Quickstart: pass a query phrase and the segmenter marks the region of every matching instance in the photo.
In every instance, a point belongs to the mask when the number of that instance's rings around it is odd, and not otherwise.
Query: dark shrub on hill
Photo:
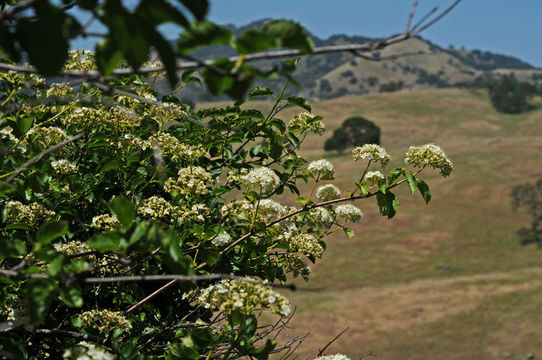
[[[504,77],[502,78],[488,80],[487,84],[490,100],[493,106],[497,111],[505,113],[518,113],[526,110],[529,108],[528,99],[536,93],[536,87],[530,83],[524,82],[517,82],[513,77]]]
[[[380,136],[381,132],[379,127],[373,122],[362,117],[352,117],[345,120],[340,128],[335,130],[331,138],[327,139],[323,146],[326,151],[336,150],[340,152],[350,147],[356,146],[360,146],[364,144],[380,144]]]
[[[540,246],[542,245],[542,231],[541,227],[542,221],[542,180],[538,180],[535,184],[526,183],[526,184],[517,185],[511,192],[512,204],[513,209],[517,210],[520,206],[527,210],[532,219],[530,228],[523,227],[517,232],[521,239],[522,244],[527,244],[534,243]]]

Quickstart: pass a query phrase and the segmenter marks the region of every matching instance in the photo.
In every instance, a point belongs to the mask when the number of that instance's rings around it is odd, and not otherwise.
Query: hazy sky
[[[314,34],[322,38],[335,34],[359,35],[373,37],[384,37],[404,31],[412,0],[240,0],[211,0],[210,20],[222,24],[230,23],[240,26],[262,18],[284,18],[298,21]],[[462,0],[456,8],[440,21],[422,33],[421,36],[443,47],[450,45],[472,49],[488,50],[493,52],[517,57],[538,67],[542,67],[542,0]],[[419,0],[419,4],[413,24],[431,9],[438,5],[441,10],[451,4],[454,0]],[[171,27],[164,27],[169,38],[176,38],[178,31]],[[89,47],[89,43],[77,41],[74,45],[78,47]],[[123,0],[136,4],[138,0]]]

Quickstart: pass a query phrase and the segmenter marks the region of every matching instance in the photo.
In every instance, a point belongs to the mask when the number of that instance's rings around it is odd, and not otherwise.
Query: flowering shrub
[[[397,199],[392,190],[405,182],[413,192],[419,190],[427,203],[431,196],[428,186],[417,174],[427,166],[438,169],[446,177],[454,167],[441,149],[433,144],[409,149],[406,162],[419,170],[415,174],[400,167],[385,175],[381,172],[391,158],[379,145],[367,145],[353,150],[353,159],[366,165],[352,191],[343,192],[329,182],[339,175],[327,159],[309,162],[298,153],[306,134],[324,132],[323,118],[311,113],[307,101],[289,101],[305,110],[285,123],[274,109],[287,101],[267,88],[255,88],[247,98],[230,106],[195,111],[173,96],[156,94],[148,80],[136,74],[115,80],[113,85],[139,95],[134,97],[112,93],[85,81],[76,88],[60,83],[47,84],[39,77],[8,72],[0,74],[7,107],[1,122],[0,253],[0,323],[0,349],[22,358],[166,359],[237,358],[244,356],[266,360],[277,344],[259,333],[257,313],[267,309],[281,317],[291,314],[288,299],[272,286],[286,282],[288,274],[310,280],[310,265],[324,254],[326,236],[340,229],[349,237],[355,235],[347,224],[362,220],[363,213],[353,202],[374,197],[382,215],[392,217],[397,209]],[[66,69],[93,69],[92,54],[73,53]],[[276,104],[268,115],[250,107],[249,99],[257,96],[272,98]],[[298,181],[311,183],[311,194],[299,194]],[[291,201],[279,203],[276,195],[291,194]],[[318,359],[347,359],[341,354]]]

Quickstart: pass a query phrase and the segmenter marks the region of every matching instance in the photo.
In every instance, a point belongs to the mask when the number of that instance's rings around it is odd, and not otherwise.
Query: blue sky
[[[298,21],[314,34],[322,38],[335,34],[360,35],[374,37],[384,37],[404,31],[412,2],[407,0],[238,0],[211,0],[210,19],[217,23],[243,25],[262,18],[284,18]],[[432,27],[423,32],[421,36],[443,47],[450,45],[472,49],[488,50],[493,52],[517,57],[538,67],[542,67],[542,0],[463,0],[456,8]],[[418,10],[413,22],[436,6],[444,10],[453,0],[419,0]],[[165,28],[169,38],[174,38],[178,31],[169,26]],[[73,45],[87,47],[88,43],[79,42]],[[133,3],[137,0],[126,0]]]

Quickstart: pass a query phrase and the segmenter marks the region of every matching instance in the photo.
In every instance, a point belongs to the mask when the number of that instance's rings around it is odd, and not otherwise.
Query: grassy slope
[[[374,199],[358,203],[366,215],[363,221],[355,226],[356,236],[350,240],[339,234],[328,239],[328,248],[323,259],[314,266],[312,280],[306,286],[325,289],[319,292],[296,292],[287,295],[299,309],[287,335],[300,335],[310,330],[311,335],[301,347],[301,359],[312,354],[348,325],[351,329],[331,346],[327,353],[344,352],[353,359],[372,350],[382,359],[502,359],[508,351],[514,360],[529,352],[542,354],[542,310],[540,306],[542,250],[520,245],[515,230],[530,223],[528,215],[511,211],[509,193],[512,186],[542,177],[542,109],[519,115],[502,115],[492,109],[484,92],[453,89],[442,89],[340,98],[314,104],[313,112],[324,116],[329,131],[322,137],[309,137],[304,145],[305,154],[310,160],[326,156],[336,166],[337,180],[333,183],[346,190],[362,170],[362,164],[353,162],[349,154],[339,155],[323,154],[322,143],[347,116],[362,115],[376,122],[383,130],[382,142],[393,158],[387,170],[401,165],[403,156],[409,145],[433,142],[440,144],[455,164],[455,170],[449,178],[444,179],[428,170],[424,175],[433,192],[433,201],[427,207],[419,195],[411,196],[406,188],[399,191],[399,212],[395,218],[388,220],[379,216]],[[292,109],[283,119],[296,112]]]

